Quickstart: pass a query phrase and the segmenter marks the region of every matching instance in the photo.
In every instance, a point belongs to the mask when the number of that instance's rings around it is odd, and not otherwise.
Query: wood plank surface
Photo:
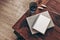
[[[16,38],[15,34],[13,32],[14,30],[12,28],[13,25],[17,22],[19,18],[21,18],[22,15],[27,11],[29,3],[34,0],[0,0],[0,40],[15,40]]]

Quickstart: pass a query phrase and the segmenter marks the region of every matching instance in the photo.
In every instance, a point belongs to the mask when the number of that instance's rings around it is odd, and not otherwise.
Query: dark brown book
[[[60,1],[58,0],[48,0],[50,1],[46,4],[47,6],[48,7],[43,10],[39,10],[35,13],[39,13],[47,10],[48,11],[49,11],[51,17],[55,25],[54,28],[48,29],[45,34],[46,35],[43,35],[39,33],[32,35],[30,31],[29,27],[27,23],[26,18],[27,17],[30,15],[29,10],[19,19],[13,27],[13,29],[17,32],[26,40],[60,40]]]

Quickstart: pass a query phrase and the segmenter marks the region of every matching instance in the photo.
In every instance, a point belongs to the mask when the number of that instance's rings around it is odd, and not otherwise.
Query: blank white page
[[[45,30],[46,31],[48,26],[50,22],[50,19],[47,17],[43,15],[39,15],[39,16],[34,25],[33,28],[34,29],[43,34],[45,34]]]

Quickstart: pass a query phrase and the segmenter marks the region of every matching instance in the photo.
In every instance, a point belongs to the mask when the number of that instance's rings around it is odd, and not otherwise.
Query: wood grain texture
[[[34,0],[0,0],[0,40],[15,40],[16,38],[15,34],[13,33],[14,29],[13,31],[12,27],[23,14],[27,11],[29,3]]]
[[[46,4],[47,6],[47,8],[41,11],[42,10],[39,10],[35,13],[37,13],[48,10],[55,25],[54,28],[49,29],[47,30],[45,35],[41,35],[40,33],[33,35],[31,33],[29,29],[29,27],[26,20],[26,17],[28,17],[30,13],[29,14],[29,10],[21,17],[13,27],[13,29],[17,32],[26,40],[60,40],[60,8],[59,10],[60,5],[60,1],[58,0],[59,1],[55,0],[48,0],[50,1]]]

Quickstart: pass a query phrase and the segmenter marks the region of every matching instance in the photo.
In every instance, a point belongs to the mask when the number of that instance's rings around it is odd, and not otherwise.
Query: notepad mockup
[[[51,18],[48,11],[46,11],[41,13],[31,16],[26,18],[27,21],[32,34],[34,34],[39,33],[35,30],[32,29],[34,28],[32,28],[36,21],[39,16],[39,15],[43,15],[50,19],[51,19],[50,23],[49,24],[47,29],[49,29],[55,26],[54,25],[54,24]]]
[[[46,31],[51,20],[45,16],[43,15],[39,15],[39,16],[34,25],[33,28],[34,29],[43,34],[45,34],[45,30]]]

